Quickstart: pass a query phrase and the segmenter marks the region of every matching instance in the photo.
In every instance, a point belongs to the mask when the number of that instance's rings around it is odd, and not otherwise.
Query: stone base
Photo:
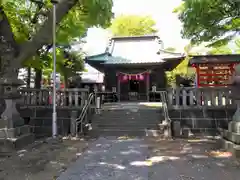
[[[33,129],[28,125],[23,125],[25,126],[15,127],[17,128],[6,129],[4,128],[0,129],[0,152],[11,152],[18,149],[22,148],[29,144],[33,143],[35,139],[35,135],[33,133]]]
[[[223,148],[228,151],[232,153],[234,157],[239,158],[240,158],[240,145],[237,145],[230,141],[223,139],[219,139],[219,143],[221,147],[222,148]]]
[[[25,126],[15,127],[17,128],[6,129],[4,128],[0,129],[0,139],[1,139],[11,138],[9,139],[14,138],[21,136],[25,134],[29,134],[33,132],[32,128],[28,125],[23,125]]]
[[[180,137],[181,135],[181,126],[180,121],[176,121],[172,122],[172,133],[174,137]]]
[[[218,136],[219,134],[217,129],[213,128],[206,128],[198,129],[200,128],[191,129],[187,127],[185,127],[181,129],[181,137],[184,138],[191,138],[189,137],[193,138],[207,136]]]
[[[171,138],[172,136],[171,128],[169,124],[167,123],[161,123],[163,124],[158,124],[159,134],[161,134],[163,138]]]
[[[240,134],[234,132],[230,132],[229,130],[222,129],[224,130],[221,130],[221,134],[223,138],[227,140],[232,142],[237,145],[240,145]]]
[[[235,121],[231,121],[230,123],[229,121],[228,127],[228,131],[240,134],[240,122]]]
[[[35,138],[34,134],[30,133],[31,134],[25,134],[20,136],[16,138],[0,139],[0,153],[5,153],[14,151],[22,148],[34,142]]]

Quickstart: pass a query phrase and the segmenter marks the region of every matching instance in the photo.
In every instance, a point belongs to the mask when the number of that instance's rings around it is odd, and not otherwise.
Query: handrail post
[[[72,111],[71,114],[71,123],[70,130],[71,136],[77,136],[77,125],[75,121],[76,121],[77,115],[77,111]]]
[[[101,101],[100,97],[96,97],[96,114],[100,114],[101,102]]]

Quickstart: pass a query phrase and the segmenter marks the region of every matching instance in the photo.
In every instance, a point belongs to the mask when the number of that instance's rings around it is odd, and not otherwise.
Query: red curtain
[[[130,80],[131,80],[145,81],[146,80],[149,73],[147,72],[143,72],[145,73],[132,74],[122,73],[118,73],[118,80],[121,82],[126,82]]]

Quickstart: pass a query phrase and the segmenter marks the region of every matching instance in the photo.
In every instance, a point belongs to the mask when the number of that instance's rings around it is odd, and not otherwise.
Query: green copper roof
[[[230,62],[228,63],[240,62],[240,54],[228,54],[226,55],[202,55],[192,56],[192,57],[189,62],[190,65],[195,64],[213,63],[226,63]]]
[[[145,60],[137,59],[138,60],[124,58],[119,56],[109,56],[108,62],[107,60],[104,64],[108,65],[111,64],[142,64],[146,63],[144,64],[148,63],[146,64],[151,63],[160,63],[165,62],[162,59],[152,60],[151,61],[147,60],[143,59]]]
[[[109,53],[103,53],[95,55],[91,56],[87,56],[86,59],[85,57],[86,61],[107,61],[109,56]]]

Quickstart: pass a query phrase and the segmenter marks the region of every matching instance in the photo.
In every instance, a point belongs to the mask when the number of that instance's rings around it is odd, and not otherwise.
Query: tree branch
[[[17,59],[14,63],[16,64],[17,63],[20,65],[22,61],[29,58],[35,54],[38,49],[42,48],[43,45],[52,43],[52,37],[53,19],[53,10],[50,10],[47,15],[48,19],[45,21],[43,25],[40,29],[32,39],[20,45],[20,53]],[[77,4],[78,0],[60,0],[60,1],[56,6],[56,24],[59,24],[65,15]]]

